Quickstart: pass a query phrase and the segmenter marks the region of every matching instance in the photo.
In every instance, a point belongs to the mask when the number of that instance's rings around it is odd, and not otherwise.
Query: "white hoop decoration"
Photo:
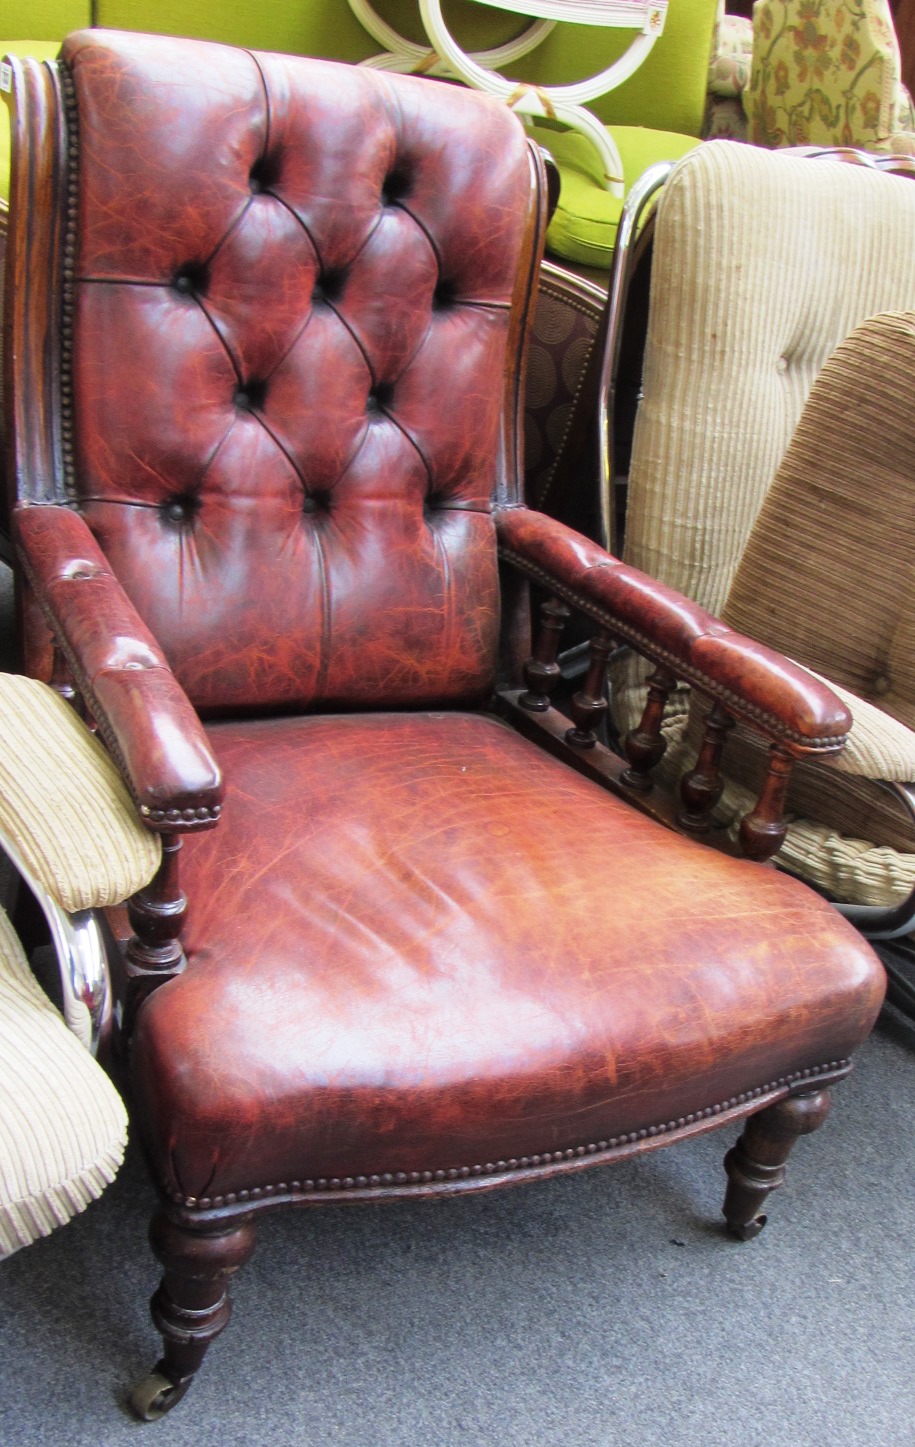
[[[621,158],[608,130],[583,106],[624,82],[639,68],[663,30],[667,0],[556,0],[477,0],[477,3],[494,3],[496,8],[534,16],[546,22],[563,21],[640,29],[622,56],[592,78],[566,85],[531,86],[508,80],[484,68],[477,59],[461,49],[446,26],[440,0],[419,0],[422,20],[435,52],[443,59],[449,70],[469,86],[491,94],[509,104],[519,115],[554,118],[590,137],[602,160],[606,189],[620,198],[624,195]]]
[[[349,7],[363,27],[382,48],[383,53],[361,62],[362,67],[410,73],[417,72],[433,75],[449,75],[452,69],[432,48],[414,43],[402,36],[376,13],[369,0],[349,0]],[[486,70],[498,70],[529,53],[546,38],[555,26],[555,19],[536,19],[517,37],[499,46],[472,54],[474,61]]]

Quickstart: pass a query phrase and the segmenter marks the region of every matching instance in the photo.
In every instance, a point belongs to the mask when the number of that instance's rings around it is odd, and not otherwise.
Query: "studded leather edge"
[[[60,414],[63,484],[66,497],[72,504],[78,501],[74,447],[73,346],[75,297],[77,215],[79,194],[79,160],[80,144],[77,100],[74,80],[67,66],[59,60],[58,69],[67,142],[66,215],[64,237],[61,306],[60,379]]]
[[[747,703],[741,696],[718,684],[705,673],[691,665],[641,631],[621,622],[616,616],[567,585],[550,573],[502,544],[499,548],[500,556],[524,573],[547,587],[588,616],[602,623],[613,633],[646,650],[649,657],[667,663],[679,677],[725,703],[739,716],[754,720],[779,736],[803,747],[807,752],[835,753],[840,751],[847,737],[807,737],[789,728],[776,716],[757,706]]]
[[[184,1196],[180,1191],[165,1189],[166,1198],[177,1206],[202,1212],[248,1205],[265,1204],[275,1197],[317,1196],[356,1193],[368,1195],[394,1190],[402,1195],[436,1186],[475,1181],[483,1184],[487,1179],[545,1167],[578,1163],[598,1163],[602,1156],[697,1125],[735,1110],[765,1096],[790,1089],[805,1081],[816,1083],[820,1078],[846,1075],[853,1065],[849,1057],[822,1065],[794,1072],[722,1102],[676,1119],[587,1144],[505,1160],[418,1172],[392,1171],[365,1176],[320,1178],[276,1183],[211,1197]]]

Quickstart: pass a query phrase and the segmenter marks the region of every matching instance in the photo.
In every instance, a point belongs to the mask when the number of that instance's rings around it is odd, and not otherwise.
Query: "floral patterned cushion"
[[[753,15],[753,51],[750,81],[744,97],[751,142],[768,147],[809,144],[852,145],[874,150],[888,150],[890,139],[899,128],[897,113],[901,99],[900,56],[888,0],[756,0]]]
[[[717,42],[713,47],[708,74],[708,91],[710,95],[723,98],[739,97],[748,83],[752,57],[753,35],[752,24],[747,17],[723,14],[720,18],[717,33]]]
[[[748,126],[740,97],[721,97],[710,95],[708,99],[702,134],[704,140],[721,139],[746,141],[748,137]]]

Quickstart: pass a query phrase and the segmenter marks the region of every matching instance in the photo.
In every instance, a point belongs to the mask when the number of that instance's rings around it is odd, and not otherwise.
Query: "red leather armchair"
[[[119,764],[146,825],[163,836],[163,867],[135,900],[118,991],[133,1110],[160,1196],[151,1235],[166,1272],[152,1304],[165,1355],[132,1399],[141,1416],[161,1414],[182,1395],[229,1313],[226,1281],[250,1253],[261,1209],[462,1193],[581,1169],[748,1117],[728,1164],[727,1223],[738,1236],[754,1235],[794,1138],[817,1125],[883,998],[882,969],[855,932],[802,886],[755,862],[726,857],[658,825],[647,784],[657,749],[658,697],[678,671],[717,700],[708,743],[683,810],[688,826],[701,829],[719,734],[738,716],[772,741],[772,768],[743,837],[757,859],[778,847],[778,802],[792,758],[839,749],[850,720],[826,687],[521,503],[518,440],[523,352],[546,215],[543,167],[510,112],[482,96],[427,81],[161,38],[86,31],[66,41],[61,68],[16,65],[9,350],[15,518],[34,668],[44,667],[33,621],[40,607],[66,674]],[[658,665],[650,706],[622,765],[599,746],[594,730],[610,633],[642,648]],[[549,706],[557,632],[569,604],[595,621],[594,660],[568,721]],[[531,656],[528,584],[551,591]]]

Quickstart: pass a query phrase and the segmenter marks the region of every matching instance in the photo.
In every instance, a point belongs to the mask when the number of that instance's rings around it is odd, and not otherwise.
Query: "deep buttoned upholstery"
[[[202,75],[195,48],[155,39],[121,40],[116,55],[88,34],[66,47],[79,109],[80,200],[76,242],[74,402],[78,491],[84,515],[195,705],[204,710],[479,701],[492,686],[499,609],[490,501],[503,400],[502,378],[518,251],[528,220],[531,177],[522,131],[495,101],[481,111],[464,92],[286,57],[218,50],[218,69]],[[140,91],[123,74],[139,51],[160,76],[154,89]],[[443,165],[442,132],[462,142]],[[364,623],[369,616],[386,620],[369,641]]]
[[[16,68],[21,186],[48,198],[45,241],[31,242],[24,219],[11,229],[13,264],[26,281],[12,308],[14,446],[21,496],[13,521],[26,581],[148,827],[164,834],[161,871],[132,904],[121,1015],[136,1119],[162,1199],[151,1236],[166,1273],[152,1310],[167,1345],[160,1368],[133,1399],[143,1416],[167,1409],[184,1391],[229,1312],[225,1282],[251,1252],[256,1207],[459,1191],[578,1168],[749,1116],[725,1211],[732,1228],[751,1235],[794,1138],[825,1118],[828,1084],[844,1075],[882,1000],[882,969],[854,931],[796,882],[674,835],[569,766],[560,728],[554,758],[504,720],[542,705],[514,689],[530,646],[525,573],[678,664],[790,755],[834,753],[849,727],[845,710],[823,685],[521,503],[519,431],[524,351],[546,219],[546,177],[516,118],[495,101],[439,83],[197,43],[92,31],[68,39],[59,84],[33,67]]]

